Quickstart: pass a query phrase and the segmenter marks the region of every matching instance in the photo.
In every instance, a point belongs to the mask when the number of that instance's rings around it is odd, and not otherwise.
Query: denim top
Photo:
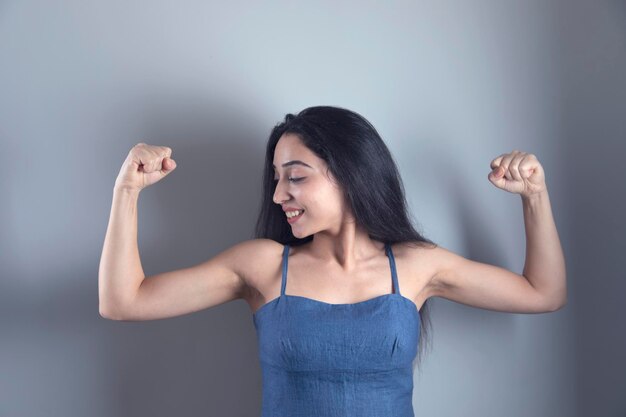
[[[285,294],[289,248],[289,244],[283,247],[281,295],[261,306],[252,316],[257,335],[262,376],[262,417],[414,417],[412,402],[413,380],[412,362],[416,356],[420,331],[420,314],[414,302],[400,294],[394,256],[389,244],[385,242],[385,251],[389,260],[394,291],[361,302],[345,304],[332,304],[301,296]]]

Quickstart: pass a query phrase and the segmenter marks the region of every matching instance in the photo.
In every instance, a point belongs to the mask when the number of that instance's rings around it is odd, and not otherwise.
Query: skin
[[[488,179],[496,188],[521,196],[526,234],[526,260],[523,275],[501,267],[468,259],[440,246],[431,250],[396,245],[392,248],[397,261],[399,285],[404,296],[411,299],[419,309],[425,300],[433,295],[482,309],[518,313],[538,313],[555,311],[563,307],[567,300],[565,261],[551,210],[543,169],[535,155],[515,150],[491,160]],[[297,272],[292,269],[291,280],[315,281],[315,288],[292,283],[298,290],[326,294],[325,299],[365,299],[364,294],[373,294],[371,289],[355,276],[364,275],[363,264],[378,254],[381,260],[385,256],[381,243],[371,240],[365,230],[357,226],[350,208],[343,199],[341,191],[328,172],[326,164],[311,151],[295,135],[283,135],[275,148],[274,164],[278,181],[273,200],[278,204],[306,209],[302,218],[290,226],[295,237],[304,237],[315,234],[312,242],[297,249],[308,254],[308,262],[296,263]],[[281,164],[296,159],[306,162],[311,168],[296,166],[282,168]],[[276,294],[276,290],[268,290],[266,286],[259,291],[265,294]],[[384,278],[383,270],[379,269],[380,280],[376,281],[368,280],[370,286]],[[325,276],[339,277],[338,281],[326,281]],[[352,288],[341,281],[354,281]],[[304,279],[312,270],[317,274]],[[303,178],[294,183],[293,178]],[[378,289],[379,295],[386,292]]]
[[[291,225],[293,236],[301,238],[314,234],[314,240],[307,245],[307,252],[324,265],[335,265],[342,271],[349,274],[355,270],[360,260],[368,258],[380,252],[380,245],[370,239],[365,229],[356,224],[352,210],[343,197],[342,191],[336,183],[325,162],[306,147],[296,135],[286,134],[279,139],[274,154],[275,177],[278,181],[273,198],[274,202],[283,206],[303,208],[305,212],[299,220]],[[293,160],[300,160],[308,164],[311,168],[298,165],[282,167],[283,163]],[[288,179],[300,179],[297,183]]]
[[[290,248],[287,285],[285,295],[296,295],[332,304],[356,303],[393,292],[389,259],[385,252],[383,242],[372,240],[365,229],[356,223],[349,203],[345,200],[342,190],[330,172],[326,162],[305,146],[296,134],[284,134],[276,144],[273,162],[275,169],[274,179],[277,183],[273,197],[274,202],[284,207],[296,207],[306,210],[297,222],[290,224],[294,236],[301,238],[314,234],[314,239],[306,244]],[[427,285],[434,272],[434,264],[427,261],[419,249],[400,243],[392,246],[401,294],[413,302],[418,310],[430,294]],[[267,264],[248,276],[248,292],[244,297],[254,312],[266,303],[280,295],[282,245],[268,241],[272,255],[266,257]],[[294,165],[283,167],[284,162],[299,160],[310,166]]]
[[[544,313],[558,310],[566,304],[567,294],[565,262],[552,212],[543,169],[535,155],[515,150],[493,159],[487,179],[497,188],[521,196],[526,236],[526,260],[523,273],[519,274],[501,267],[471,260],[439,246],[433,249],[400,243],[392,245],[401,295],[414,303],[418,310],[429,297],[435,296],[482,309],[515,313]],[[106,318],[135,321],[173,317],[208,308],[239,298],[247,301],[253,312],[280,295],[282,244],[270,239],[253,239],[242,242],[197,265],[146,277],[141,269],[137,245],[137,190],[122,188],[115,191],[99,276],[100,304],[101,315]],[[311,242],[290,248],[288,282],[285,293],[333,304],[358,303],[391,292],[390,266],[383,243],[371,240],[365,230],[356,225],[351,209],[325,163],[304,145],[297,136],[283,135],[277,144],[274,156],[276,185],[274,203],[306,209],[303,217],[289,226],[297,237],[315,236]],[[297,159],[311,166],[282,165]],[[148,170],[162,169],[159,164],[148,161]],[[161,160],[168,155],[168,148],[154,158]],[[505,225],[501,225],[500,233],[509,233]]]

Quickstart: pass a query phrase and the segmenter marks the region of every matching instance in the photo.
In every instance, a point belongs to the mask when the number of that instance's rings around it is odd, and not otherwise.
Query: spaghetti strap
[[[385,248],[387,255],[388,256],[392,274],[393,287],[395,291],[394,292],[399,295],[401,295],[398,283],[396,268],[394,255],[393,254],[392,249],[390,244],[386,242],[385,244]]]
[[[282,264],[282,269],[281,290],[281,296],[285,295],[286,284],[287,274],[288,258],[289,250],[289,246],[290,245],[286,244],[284,246]]]

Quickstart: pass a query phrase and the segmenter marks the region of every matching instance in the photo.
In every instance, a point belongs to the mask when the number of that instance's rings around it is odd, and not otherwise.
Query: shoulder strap
[[[286,283],[287,277],[288,257],[289,251],[289,246],[290,245],[286,244],[284,246],[282,264],[282,270],[281,291],[281,296],[285,294]]]
[[[395,260],[391,247],[390,243],[385,243],[385,248],[387,256],[388,256],[391,269],[392,277],[394,292],[399,295],[400,295],[400,291],[398,283],[395,261]]]

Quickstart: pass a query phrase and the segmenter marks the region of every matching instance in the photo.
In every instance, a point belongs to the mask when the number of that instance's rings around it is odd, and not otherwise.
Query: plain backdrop
[[[516,149],[535,154],[544,167],[552,207],[567,261],[569,297],[566,307],[551,314],[512,314],[479,309],[442,299],[432,299],[433,345],[414,381],[415,416],[548,417],[626,417],[626,348],[624,259],[626,154],[626,3],[622,1],[418,1],[212,2],[190,1],[4,1],[0,10],[0,416],[260,416],[261,380],[255,331],[249,306],[242,299],[182,317],[144,322],[118,322],[101,318],[98,309],[98,266],[108,220],[114,182],[126,154],[138,141],[171,147],[178,166],[173,174],[142,192],[139,202],[139,245],[144,272],[148,275],[194,265],[251,236],[259,205],[264,147],[271,128],[286,115],[314,105],[334,105],[357,111],[374,124],[398,162],[413,215],[426,237],[459,254],[521,273],[526,255],[521,197],[495,188],[487,179],[492,158]]]

